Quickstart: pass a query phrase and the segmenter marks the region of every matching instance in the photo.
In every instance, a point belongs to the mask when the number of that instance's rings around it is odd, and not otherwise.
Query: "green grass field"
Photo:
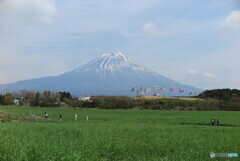
[[[85,161],[92,160],[97,161],[101,160],[118,161],[122,160],[139,161],[137,160],[146,161],[156,160],[169,161],[184,161],[231,160],[240,160],[240,158],[217,158],[211,159],[209,156],[210,152],[221,153],[236,153],[240,154],[240,112],[218,111],[173,111],[127,110],[109,110],[87,109],[72,109],[50,108],[22,107],[0,107],[0,112],[16,114],[22,116],[31,116],[33,112],[38,117],[44,117],[44,111],[48,112],[50,119],[33,122],[0,122],[0,161],[76,161],[74,160]],[[211,118],[219,119],[222,126],[209,126]],[[78,120],[74,122],[74,113],[78,113]],[[60,112],[63,116],[62,122],[58,118]],[[87,115],[90,121],[85,120]]]

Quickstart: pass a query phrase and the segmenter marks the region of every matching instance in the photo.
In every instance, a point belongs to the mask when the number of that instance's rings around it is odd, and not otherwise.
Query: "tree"
[[[214,89],[212,90],[207,90],[200,94],[198,97],[206,99],[208,98],[212,98],[214,99],[228,101],[232,99],[230,98],[233,98],[240,97],[240,90],[234,89]]]
[[[66,91],[62,92],[59,92],[60,96],[60,101],[63,102],[67,102],[71,100],[72,100],[72,94],[71,96],[70,92],[64,92]]]
[[[23,105],[30,106],[34,105],[35,101],[35,92],[33,91],[23,91],[21,95],[22,95],[20,100],[20,104]]]
[[[35,95],[34,107],[35,106],[39,106],[40,93],[38,91]]]
[[[4,98],[2,94],[0,94],[0,104],[3,105],[4,101],[3,103]]]
[[[3,97],[3,104],[6,105],[13,105],[14,103],[14,98],[11,93],[6,93],[8,94],[4,94]]]

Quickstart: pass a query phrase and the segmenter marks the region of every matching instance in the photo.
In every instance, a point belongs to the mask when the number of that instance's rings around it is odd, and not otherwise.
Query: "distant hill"
[[[187,85],[182,84],[161,75],[153,71],[133,62],[131,59],[119,52],[114,52],[116,53],[104,54],[83,66],[69,72],[56,76],[52,76],[27,80],[20,81],[12,84],[8,84],[0,85],[1,91],[14,92],[22,90],[30,90],[41,91],[45,90],[56,91],[68,91],[75,95],[79,96],[84,94],[91,95],[126,95],[131,96],[136,95],[136,91],[138,91],[138,94],[147,93],[147,94],[158,93],[160,88],[165,89],[165,91],[160,93],[161,95],[170,96],[185,96],[190,94],[194,92],[199,92],[200,89]],[[179,92],[180,88],[183,91]],[[168,90],[171,88],[172,91]],[[132,92],[129,91],[132,89]],[[155,89],[155,92],[152,91]]]

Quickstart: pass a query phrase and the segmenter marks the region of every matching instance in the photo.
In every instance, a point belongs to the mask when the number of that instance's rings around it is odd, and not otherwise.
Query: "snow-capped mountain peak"
[[[99,57],[88,63],[82,67],[75,70],[93,71],[100,72],[104,72],[108,71],[113,72],[120,70],[119,71],[126,69],[126,68],[138,71],[146,70],[144,67],[139,65],[135,63],[128,57],[123,54],[124,53],[118,52],[115,52],[111,53],[106,53]]]
[[[115,52],[111,53],[105,53],[101,56],[104,57],[126,57],[120,52]]]

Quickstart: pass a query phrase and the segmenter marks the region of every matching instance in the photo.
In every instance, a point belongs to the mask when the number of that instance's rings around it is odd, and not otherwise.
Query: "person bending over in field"
[[[211,125],[214,126],[215,122],[215,120],[213,118],[211,121]]]
[[[48,117],[48,113],[46,111],[45,113],[45,119],[49,118]]]

